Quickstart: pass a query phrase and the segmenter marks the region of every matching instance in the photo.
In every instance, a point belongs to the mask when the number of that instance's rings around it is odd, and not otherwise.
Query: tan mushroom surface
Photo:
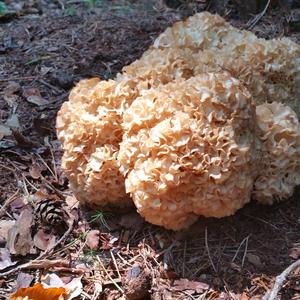
[[[213,15],[208,12],[203,12],[188,18],[187,20],[175,23],[172,27],[167,28],[155,41],[153,46],[143,54],[142,58],[123,68],[123,74],[119,75],[120,80],[127,78],[138,78],[143,86],[145,81],[152,86],[160,85],[178,78],[188,78],[204,72],[221,72],[228,71],[232,77],[238,78],[249,90],[252,94],[256,104],[275,101],[287,104],[292,107],[300,117],[300,45],[287,38],[281,38],[269,40],[256,37],[252,32],[235,28],[218,15]]]
[[[70,93],[69,101],[63,104],[57,118],[57,132],[64,151],[62,166],[70,182],[70,186],[81,203],[94,207],[125,207],[135,204],[139,213],[149,222],[175,230],[186,228],[201,215],[208,217],[223,217],[233,214],[253,198],[266,205],[290,197],[296,185],[300,184],[300,129],[297,114],[299,106],[299,46],[286,38],[268,41],[258,38],[250,32],[238,30],[227,23],[220,17],[205,12],[191,17],[183,22],[178,22],[159,36],[152,47],[138,60],[125,67],[115,80],[102,81],[96,78],[80,81]]]
[[[255,139],[255,110],[250,93],[235,79],[225,74],[216,74],[210,73],[193,77],[185,81],[180,80],[149,90],[134,101],[124,114],[123,119],[124,134],[118,157],[123,172],[126,177],[126,189],[131,195],[138,210],[149,222],[175,230],[186,227],[194,221],[197,215],[201,215],[209,217],[220,217],[231,215],[249,201],[255,177],[256,148]]]
[[[258,136],[262,144],[261,150],[263,159],[260,164],[260,169],[258,178],[256,178],[253,195],[256,200],[265,204],[271,204],[276,200],[283,200],[292,196],[295,186],[300,184],[300,126],[298,118],[295,112],[289,107],[276,102],[259,105],[256,109],[256,116],[259,129]]]

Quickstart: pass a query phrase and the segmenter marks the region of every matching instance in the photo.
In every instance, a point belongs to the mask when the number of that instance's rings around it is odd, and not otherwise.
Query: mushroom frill
[[[79,201],[92,207],[126,207],[134,203],[139,213],[149,222],[175,230],[186,228],[200,216],[221,217],[231,215],[250,201],[251,196],[261,203],[268,204],[290,197],[296,185],[300,184],[300,127],[297,115],[299,92],[299,46],[287,39],[265,41],[248,32],[239,30],[229,25],[220,17],[204,12],[177,23],[159,36],[152,47],[138,60],[125,67],[122,74],[118,74],[115,80],[102,81],[98,79],[81,80],[71,92],[69,101],[63,104],[57,118],[57,131],[64,150],[62,166]]]

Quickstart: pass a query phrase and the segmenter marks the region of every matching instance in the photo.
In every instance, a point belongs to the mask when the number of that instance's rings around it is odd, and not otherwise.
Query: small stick
[[[268,0],[268,1],[263,11],[256,16],[250,23],[247,27],[248,30],[250,30],[254,28],[254,27],[260,20],[264,15],[266,12],[270,4],[271,0]]]
[[[39,79],[38,82],[39,82],[47,87],[51,89],[55,92],[56,95],[58,95],[64,92],[65,91],[63,91],[60,89],[54,86],[42,79]]]
[[[25,77],[20,77],[4,78],[0,78],[0,82],[16,81],[29,80],[36,79],[37,76],[27,76]]]
[[[209,259],[214,271],[215,271],[216,274],[217,272],[216,268],[211,257],[210,252],[208,245],[208,241],[207,234],[208,236],[207,231],[207,226],[205,229],[205,244]]]
[[[36,258],[37,259],[41,259],[50,253],[59,245],[68,237],[71,232],[73,228],[74,222],[73,218],[72,220],[71,218],[71,223],[70,223],[68,228],[66,232],[64,234],[53,246],[48,249],[47,249]]]
[[[68,261],[59,259],[60,260],[34,260],[23,264],[18,266],[15,268],[6,272],[0,274],[0,277],[2,277],[10,275],[13,273],[18,272],[24,269],[44,269],[49,268],[55,266],[69,266],[69,262]]]
[[[234,262],[236,258],[237,257],[240,250],[242,246],[246,240],[247,239],[250,237],[248,235],[247,237],[243,239],[238,248],[236,251],[236,252],[233,258],[232,257],[232,262]]]
[[[11,270],[3,273],[0,273],[0,277],[7,276],[16,272],[20,271],[24,269],[30,268],[34,268],[39,261],[40,261],[51,252],[60,244],[62,243],[65,238],[69,235],[73,227],[74,221],[72,220],[71,224],[70,224],[68,229],[62,237],[51,247],[43,252],[36,258],[29,262],[22,264]],[[50,263],[51,263],[51,261],[47,261]]]
[[[108,277],[109,277],[110,280],[121,293],[124,294],[124,291],[123,290],[112,277],[111,277],[103,264],[98,255],[96,256],[98,261]]]
[[[182,272],[182,276],[185,277],[185,267],[186,253],[186,249],[187,245],[186,244],[186,240],[184,240],[184,244],[183,255]]]
[[[117,263],[114,255],[111,249],[110,252],[110,253],[114,264],[119,277],[121,280],[121,277]]]
[[[244,264],[247,253],[249,240],[249,236],[247,236],[246,241],[244,254],[242,260],[242,267],[244,267]]]
[[[263,300],[276,300],[279,292],[283,284],[287,277],[292,271],[298,267],[300,267],[300,259],[299,259],[296,261],[287,268],[279,275],[276,278],[275,283],[270,293],[267,292],[264,297]]]
[[[17,195],[19,192],[20,191],[16,191],[10,198],[8,198],[0,209],[0,216],[1,216],[5,213],[8,206],[15,200]]]

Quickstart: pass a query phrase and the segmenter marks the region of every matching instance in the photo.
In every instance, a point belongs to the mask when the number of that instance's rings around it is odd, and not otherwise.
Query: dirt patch
[[[97,76],[104,79],[113,78],[123,67],[138,58],[164,29],[176,21],[203,9],[221,13],[236,26],[244,28],[254,16],[240,12],[239,7],[232,4],[220,7],[211,5],[210,1],[187,1],[182,5],[167,7],[160,1],[8,1],[8,9],[15,12],[7,17],[0,17],[0,123],[13,122],[14,131],[0,140],[0,202],[4,202],[17,192],[18,199],[7,207],[1,220],[16,220],[23,209],[23,198],[32,200],[32,195],[42,192],[56,198],[73,197],[60,167],[61,150],[54,130],[56,114],[62,103],[67,100],[70,88],[81,79]],[[124,291],[134,299],[150,297],[154,299],[194,299],[203,295],[208,299],[259,299],[270,287],[276,275],[283,271],[292,261],[300,256],[300,206],[298,189],[291,200],[271,206],[260,206],[254,203],[248,205],[232,217],[221,219],[201,219],[187,231],[176,233],[146,224],[133,212],[122,217],[115,213],[109,214],[85,210],[70,209],[76,221],[72,234],[66,238],[62,247],[51,254],[48,259],[68,259],[68,267],[43,265],[30,269],[23,272],[34,274],[37,268],[43,274],[54,271],[61,276],[82,276],[84,295],[90,295],[91,299],[119,299]],[[271,7],[252,30],[260,36],[269,38],[287,35],[299,42],[299,34],[288,25],[296,10],[285,7]],[[295,271],[290,276],[281,292],[283,299],[296,299],[299,295],[299,272]],[[8,293],[16,287],[16,274],[12,273],[0,282],[0,299],[6,299]],[[99,245],[96,250],[90,249],[85,245],[85,232],[100,228]],[[16,256],[12,259],[19,264],[32,260],[32,253],[24,257]],[[189,283],[179,280],[183,278],[189,279]]]

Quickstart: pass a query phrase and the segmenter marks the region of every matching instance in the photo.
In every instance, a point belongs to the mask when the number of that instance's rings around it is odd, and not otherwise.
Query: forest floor
[[[175,22],[204,9],[219,13],[237,27],[246,28],[255,15],[243,15],[233,6],[212,6],[213,1],[198,1],[175,8],[169,8],[159,1],[93,1],[89,0],[53,1],[31,1],[7,1],[7,8],[0,13],[0,258],[0,299],[6,299],[8,295],[19,288],[32,286],[36,282],[48,282],[51,287],[69,287],[76,299],[260,299],[272,286],[276,276],[300,257],[300,213],[299,188],[290,200],[270,206],[261,206],[254,202],[249,204],[233,216],[221,219],[201,219],[186,231],[173,232],[145,223],[134,210],[121,215],[79,208],[60,166],[62,151],[55,132],[55,122],[56,114],[63,102],[67,100],[69,91],[80,79],[93,77],[112,78],[126,65],[139,58],[161,32]],[[300,12],[282,7],[270,7],[251,30],[261,37],[268,38],[287,36],[299,42],[300,36],[288,25],[294,14]],[[65,201],[69,220],[65,228],[40,224],[33,229],[32,225],[35,202],[45,199]],[[280,292],[282,299],[300,299],[300,268],[290,273]]]

